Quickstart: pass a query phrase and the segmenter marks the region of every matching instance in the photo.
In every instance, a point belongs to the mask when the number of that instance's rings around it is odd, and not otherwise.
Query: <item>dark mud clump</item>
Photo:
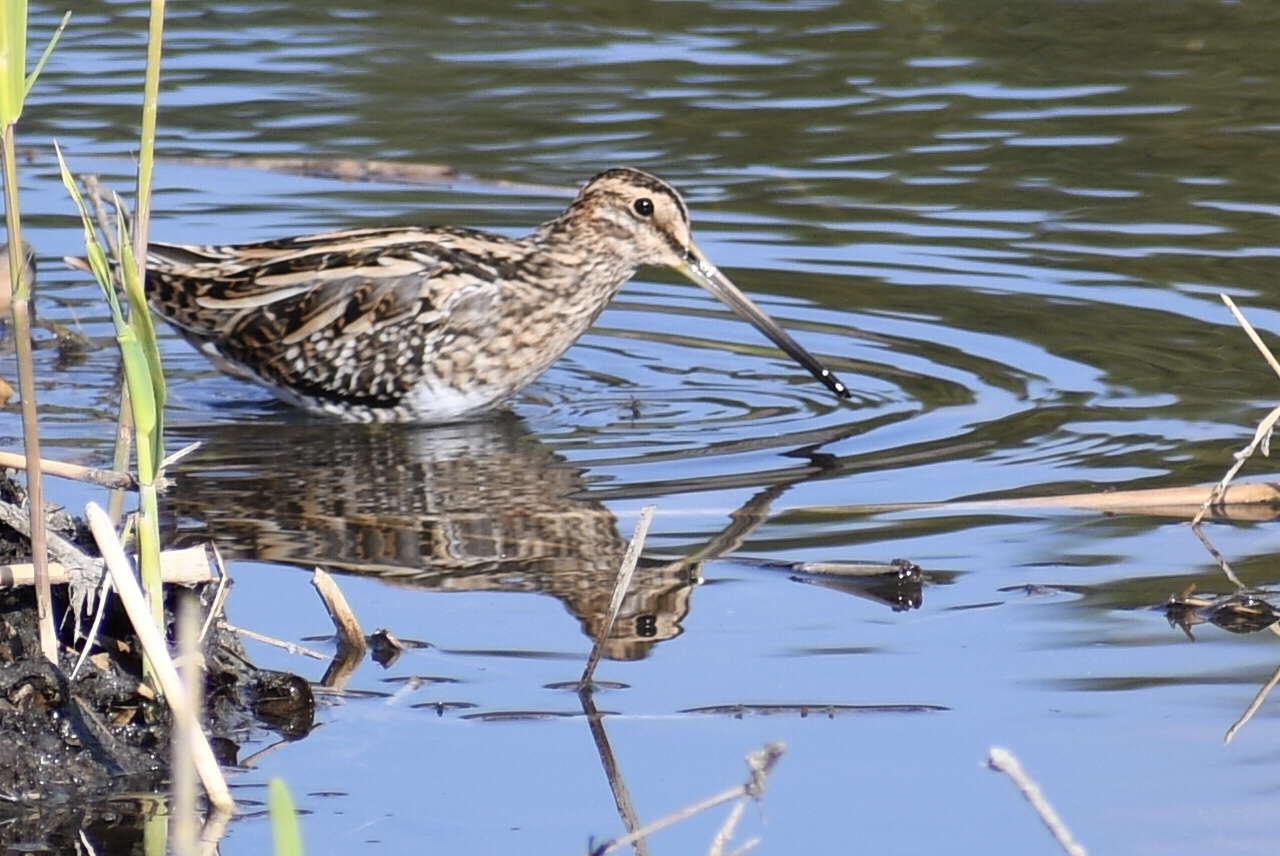
[[[0,850],[71,852],[81,845],[81,834],[100,852],[141,852],[144,815],[156,811],[166,798],[170,763],[171,720],[167,706],[143,682],[140,649],[116,598],[108,598],[108,611],[92,654],[71,680],[83,639],[71,640],[73,620],[61,621],[62,650],[56,667],[41,655],[37,637],[35,601],[31,588],[0,589]],[[292,739],[306,734],[313,725],[314,703],[308,682],[292,674],[257,669],[248,660],[237,637],[213,623],[203,645],[207,668],[205,726],[223,765],[235,765],[241,744],[264,729]],[[207,612],[217,586],[211,584],[170,592],[169,598],[194,596]],[[0,525],[0,555],[22,553],[15,534]],[[55,616],[65,615],[67,595],[65,587],[55,587]]]

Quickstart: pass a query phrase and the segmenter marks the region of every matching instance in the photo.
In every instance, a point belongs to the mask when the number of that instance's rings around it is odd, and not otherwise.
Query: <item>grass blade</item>
[[[274,856],[302,856],[303,850],[300,828],[297,819],[296,809],[287,787],[281,779],[277,777],[270,780],[268,802],[273,834]]]
[[[68,24],[72,13],[68,11],[64,15],[58,27],[55,31],[32,72],[27,76],[23,93],[24,100],[31,90],[47,62]]]
[[[25,64],[28,5],[24,0],[6,0],[0,13],[0,125],[13,125],[21,116],[26,88]]]

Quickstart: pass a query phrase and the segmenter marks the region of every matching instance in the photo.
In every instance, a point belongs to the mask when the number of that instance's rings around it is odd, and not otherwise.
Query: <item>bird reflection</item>
[[[626,547],[612,512],[589,496],[582,472],[524,431],[518,418],[503,416],[480,422],[430,427],[302,423],[254,429],[245,426],[201,428],[204,448],[179,468],[165,506],[178,517],[183,538],[212,539],[227,556],[379,576],[393,584],[438,591],[502,591],[543,593],[560,599],[591,639],[605,619],[615,578]],[[641,561],[603,654],[613,660],[643,659],[655,644],[678,635],[706,555],[701,551],[697,560]]]
[[[627,492],[589,486],[583,469],[568,462],[526,431],[519,417],[503,413],[486,420],[440,426],[374,425],[308,421],[271,425],[206,426],[199,429],[201,450],[178,465],[164,508],[176,515],[180,541],[214,541],[225,556],[376,576],[392,584],[435,591],[498,591],[543,593],[559,599],[593,641],[606,621],[613,589],[627,545],[602,497],[627,498]],[[658,643],[678,636],[705,563],[735,553],[769,514],[773,502],[797,482],[822,474],[822,467],[800,468],[764,486],[729,516],[724,528],[677,559],[642,556],[602,655],[614,660],[641,660]],[[920,607],[923,572],[911,563],[793,562],[738,557],[737,561],[787,573],[794,580],[854,594],[898,611]],[[690,486],[705,489],[722,481],[713,476]],[[746,486],[740,473],[727,477],[735,487]]]

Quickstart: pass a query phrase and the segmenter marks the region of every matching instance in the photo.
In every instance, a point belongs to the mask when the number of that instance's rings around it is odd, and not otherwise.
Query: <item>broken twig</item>
[[[131,473],[82,466],[64,462],[42,458],[39,464],[44,474],[79,481],[113,489],[137,490],[138,484],[136,479]],[[26,471],[27,461],[25,455],[10,452],[0,451],[0,467]],[[167,480],[158,479],[157,488],[163,490],[172,484]]]
[[[990,768],[1008,775],[1068,856],[1087,856],[1087,851],[1073,837],[1038,785],[1025,773],[1016,757],[1008,750],[994,746],[990,751],[988,762]]]
[[[632,539],[625,554],[617,576],[607,616],[598,633],[579,684],[579,690],[589,692],[593,675],[605,645],[611,633],[628,589],[656,507],[651,505],[641,510]]]
[[[746,761],[750,771],[750,778],[743,784],[696,804],[677,811],[627,835],[602,843],[590,851],[590,856],[601,856],[626,846],[637,840],[716,806],[740,798],[761,799],[768,777],[785,750],[785,744],[775,742],[769,744],[747,756]]]
[[[354,649],[363,650],[366,646],[366,641],[359,621],[332,576],[318,566],[313,572],[312,583],[325,605],[338,632],[340,643]]]

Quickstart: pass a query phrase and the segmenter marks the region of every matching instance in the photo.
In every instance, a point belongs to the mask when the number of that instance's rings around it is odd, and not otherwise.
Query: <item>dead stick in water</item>
[[[341,643],[355,649],[364,649],[366,645],[365,637],[358,619],[332,576],[318,566],[313,573],[312,583],[325,605],[338,632]]]
[[[313,659],[322,660],[327,659],[326,655],[300,645],[236,626],[223,622],[222,627],[227,630],[250,639],[284,649],[292,654],[307,656]]]
[[[651,505],[641,510],[632,539],[624,556],[615,584],[607,616],[598,633],[579,684],[579,692],[590,692],[592,678],[604,647],[610,635],[628,589],[656,507]]]
[[[1071,509],[1104,513],[1130,513],[1191,518],[1211,495],[1215,485],[1205,484],[1181,487],[1098,492],[1049,496],[1023,497],[1008,499],[984,499],[905,503],[879,503],[837,506],[801,506],[789,509],[785,513],[824,517],[911,511],[1032,511],[1042,509]],[[1232,484],[1214,507],[1235,510],[1253,508],[1280,510],[1280,482],[1251,482]]]
[[[1087,856],[1087,851],[1073,837],[1038,785],[1025,773],[1016,757],[1008,750],[994,746],[990,751],[988,762],[990,768],[1008,775],[1068,856]]]
[[[1232,299],[1226,294],[1219,295],[1238,322],[1275,373],[1280,377],[1280,363],[1238,308]]]
[[[166,551],[161,553],[161,567],[162,581],[167,584],[192,585],[211,582],[215,579],[202,546]],[[32,585],[34,581],[34,567],[29,564],[0,565],[0,589]],[[56,585],[66,584],[72,581],[74,574],[64,565],[58,562],[50,562],[51,584]]]
[[[136,478],[129,473],[88,467],[42,458],[40,462],[41,468],[45,474],[93,484],[112,489],[137,490],[138,486]],[[25,455],[0,450],[0,466],[26,471],[27,461]],[[157,488],[162,490],[170,485],[167,480],[157,480]]]
[[[627,835],[603,843],[589,852],[593,856],[601,856],[628,845],[639,839],[647,837],[655,832],[714,807],[739,798],[760,799],[768,777],[785,750],[785,743],[769,743],[765,747],[750,754],[746,759],[751,775],[747,782],[701,802],[677,811]]]
[[[1269,444],[1271,435],[1276,423],[1280,418],[1280,406],[1270,412],[1260,423],[1250,444],[1233,455],[1235,461],[1207,499],[1193,520],[1193,526],[1198,526],[1211,507],[1221,500],[1232,480],[1242,467],[1247,459],[1261,446],[1265,455],[1269,453]],[[1220,296],[1237,321],[1275,372],[1280,376],[1280,364],[1253,327],[1229,296],[1222,293]]]
[[[1237,732],[1250,721],[1270,693],[1280,682],[1280,667],[1278,667],[1269,680],[1259,691],[1242,716],[1229,728],[1224,736],[1224,745],[1230,744]],[[1280,636],[1280,629],[1273,623],[1269,628],[1273,634]]]
[[[218,570],[218,587],[200,632],[200,642],[203,643],[214,623],[222,616],[230,589],[230,579],[220,552],[215,544],[210,542],[209,546]],[[163,579],[163,556],[162,552],[162,581]]]
[[[337,652],[321,680],[321,686],[341,692],[361,663],[367,650],[366,640],[358,620],[332,576],[319,567],[314,570],[312,582],[329,612],[338,634]]]

